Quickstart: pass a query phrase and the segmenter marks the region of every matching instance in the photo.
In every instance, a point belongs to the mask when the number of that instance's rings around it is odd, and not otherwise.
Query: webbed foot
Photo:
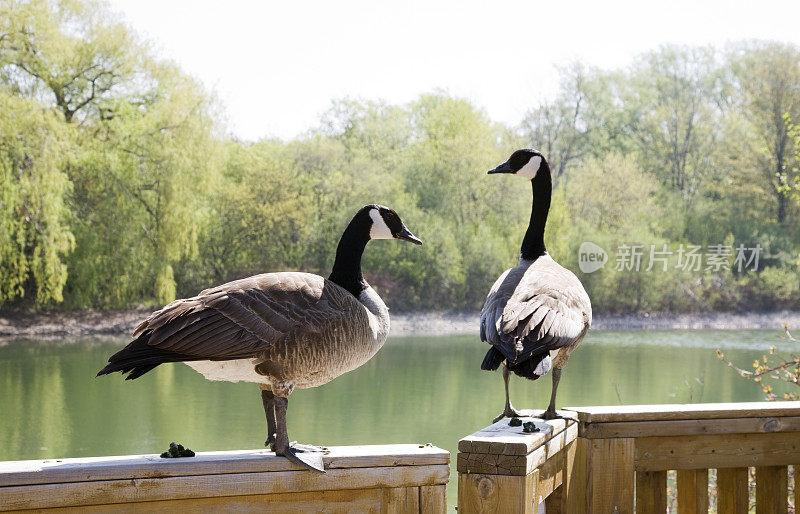
[[[557,413],[555,410],[548,409],[542,414],[541,419],[545,420],[560,419],[572,421],[577,423],[578,421],[577,419],[569,416],[565,416]]]
[[[292,462],[304,468],[321,473],[325,473],[323,460],[323,456],[329,452],[328,448],[299,444],[294,442],[282,450],[278,448],[275,449],[276,455],[283,456]]]
[[[504,410],[501,414],[494,418],[492,422],[495,423],[499,421],[504,418],[525,417],[525,414],[522,413],[509,404]]]

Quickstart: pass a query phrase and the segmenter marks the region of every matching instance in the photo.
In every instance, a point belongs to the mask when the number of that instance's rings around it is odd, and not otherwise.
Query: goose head
[[[359,214],[367,218],[369,229],[369,239],[396,239],[408,241],[417,245],[422,245],[422,241],[409,231],[398,215],[393,209],[381,205],[371,204],[364,207]]]
[[[522,149],[514,152],[507,161],[501,164],[487,173],[490,174],[507,173],[523,177],[532,180],[536,177],[539,170],[546,166],[546,161],[540,152],[530,149]]]

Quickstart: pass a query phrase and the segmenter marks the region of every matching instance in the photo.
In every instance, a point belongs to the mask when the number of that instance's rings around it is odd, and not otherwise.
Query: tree
[[[10,0],[0,11],[0,49],[3,53],[0,75],[6,87],[16,93],[43,101],[58,108],[62,113],[66,122],[85,119],[91,113],[100,116],[104,102],[123,89],[133,78],[143,49],[134,36],[103,4],[92,0],[34,0],[30,1]]]
[[[548,156],[553,176],[556,180],[566,173],[568,167],[587,153],[588,147],[586,111],[589,107],[586,88],[589,79],[586,68],[576,63],[568,68],[560,70],[561,84],[559,95],[552,101],[545,101],[526,115],[521,124],[521,130],[524,137],[529,140],[531,145]]]
[[[43,108],[33,101],[16,98],[0,90],[0,305],[31,294],[38,304],[62,301],[62,290],[67,279],[66,255],[73,249],[75,240],[69,228],[71,215],[66,202],[72,185],[63,170],[68,140],[53,111]]]
[[[774,42],[754,41],[733,46],[729,52],[732,71],[733,86],[739,99],[738,105],[747,113],[746,119],[757,135],[764,150],[757,163],[767,188],[771,193],[776,203],[775,216],[778,223],[782,223],[787,219],[789,205],[787,196],[782,191],[781,177],[786,175],[792,167],[791,136],[786,121],[787,114],[791,119],[800,119],[800,49],[794,45]]]
[[[644,167],[656,173],[662,181],[676,191],[686,200],[690,200],[699,189],[703,181],[714,169],[714,149],[716,141],[715,125],[718,121],[713,101],[715,96],[715,62],[713,49],[665,46],[658,50],[641,56],[632,73],[630,95],[626,100],[626,108],[634,113],[629,122],[628,129],[631,136],[638,144]]]

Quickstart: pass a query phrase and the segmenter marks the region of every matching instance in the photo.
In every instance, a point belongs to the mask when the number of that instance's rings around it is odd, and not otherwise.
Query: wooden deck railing
[[[748,513],[750,506],[748,468],[755,468],[755,508],[757,513],[787,513],[789,500],[788,465],[800,471],[800,402],[765,402],[760,403],[591,407],[570,408],[562,414],[575,416],[580,422],[534,420],[541,431],[531,434],[523,433],[522,427],[512,427],[504,420],[460,440],[458,457],[459,485],[459,514],[494,512],[499,508],[512,512],[536,512],[540,502],[545,501],[547,512],[594,513],[667,512],[667,471],[677,470],[677,512],[682,513],[706,513],[709,505],[709,469],[716,469],[716,507],[718,513]],[[800,498],[800,473],[794,473],[794,505]]]
[[[322,474],[300,469],[286,459],[265,451],[200,452],[193,458],[162,459],[156,455],[6,462],[0,463],[0,511],[54,509],[61,511],[118,512],[334,512],[445,513],[445,489],[449,476],[449,453],[436,447],[413,445],[384,445],[377,446],[333,447],[324,459],[327,472]]]

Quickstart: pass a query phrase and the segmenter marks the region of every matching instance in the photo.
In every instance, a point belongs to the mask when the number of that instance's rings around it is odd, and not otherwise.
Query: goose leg
[[[270,447],[271,450],[275,451],[276,435],[275,402],[275,397],[271,390],[261,390],[262,401],[266,416],[268,430],[267,439],[264,445]]]
[[[307,469],[324,473],[324,468],[323,457],[325,449],[306,445],[290,444],[289,442],[286,424],[286,413],[288,405],[288,398],[282,397],[275,397],[274,401],[276,422],[276,441],[274,447],[275,455],[284,456],[291,461],[296,464]]]
[[[561,369],[554,367],[552,371],[552,389],[550,403],[546,411],[543,413],[542,418],[546,420],[559,419],[572,420],[577,422],[577,420],[571,417],[564,416],[557,414],[555,406],[557,390],[561,374]]]
[[[518,411],[512,406],[510,402],[509,391],[509,379],[510,373],[506,365],[503,365],[503,374],[505,389],[505,407],[503,412],[499,415],[493,419],[493,423],[497,422],[505,417],[520,417],[524,415]]]

